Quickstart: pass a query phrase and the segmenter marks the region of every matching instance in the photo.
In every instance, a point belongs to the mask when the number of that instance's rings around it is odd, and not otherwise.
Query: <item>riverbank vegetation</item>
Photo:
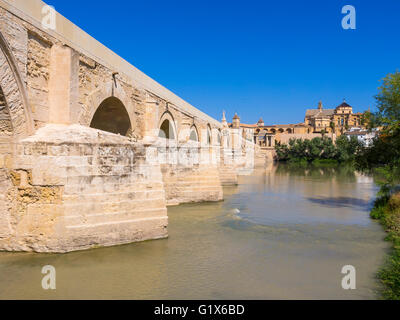
[[[371,212],[371,217],[374,219],[379,220],[388,234],[385,240],[393,242],[393,247],[392,251],[384,265],[378,273],[378,277],[381,281],[384,287],[383,286],[382,294],[385,299],[396,300],[400,300],[400,194],[396,194],[389,197],[379,197],[375,202],[374,207]]]
[[[349,139],[345,136],[341,136],[333,143],[332,139],[327,137],[320,138],[318,137],[311,140],[295,139],[291,139],[288,144],[275,145],[277,146],[275,148],[278,160],[284,162],[296,163],[333,164],[347,162],[353,162],[355,158],[355,154],[362,148],[362,143],[355,137]]]
[[[393,249],[384,266],[377,275],[382,282],[384,287],[382,293],[384,298],[391,299],[400,300],[400,187],[400,77],[400,72],[395,72],[394,74],[390,74],[382,80],[382,85],[379,89],[379,93],[376,97],[378,112],[368,115],[369,129],[381,127],[380,134],[375,138],[372,147],[365,147],[359,150],[355,157],[356,167],[360,170],[375,173],[377,183],[380,187],[380,191],[371,212],[371,217],[380,221],[388,233],[386,240],[393,242]]]
[[[302,177],[310,178],[315,179],[322,181],[330,181],[333,179],[345,180],[349,182],[356,183],[356,172],[353,164],[348,164],[335,165],[327,164],[323,164],[316,162],[312,163],[292,162],[284,162],[278,164],[276,171],[277,175],[281,174],[285,175],[289,173],[291,176]]]

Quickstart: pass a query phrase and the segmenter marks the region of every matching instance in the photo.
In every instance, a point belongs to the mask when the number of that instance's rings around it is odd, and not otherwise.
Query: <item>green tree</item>
[[[341,136],[337,140],[335,145],[331,138],[323,137],[322,138],[318,137],[311,140],[295,139],[291,139],[287,145],[283,144],[276,147],[277,156],[280,161],[305,161],[310,162],[324,160],[333,160],[341,162],[348,161],[353,161],[356,153],[362,148],[362,144],[355,138],[349,139],[345,136]]]
[[[378,108],[379,112],[375,114],[377,124],[388,126],[393,125],[398,123],[400,119],[400,72],[396,71],[395,73],[387,75],[382,81],[382,85],[379,89],[379,94],[375,96],[377,103]]]
[[[347,136],[343,135],[336,139],[336,159],[341,162],[350,161],[354,159],[356,155],[357,154],[362,150],[363,146],[363,144],[355,137],[351,137],[350,140]]]
[[[396,72],[388,75],[382,80],[382,84],[379,89],[379,93],[375,97],[377,104],[378,112],[374,113],[367,113],[365,117],[370,129],[377,128],[381,128],[378,136],[374,139],[372,147],[366,147],[356,156],[356,162],[359,169],[364,170],[373,171],[371,170],[379,171],[382,176],[387,177],[381,181],[382,190],[381,194],[386,192],[387,196],[397,189],[400,182],[399,168],[400,162],[400,72]]]

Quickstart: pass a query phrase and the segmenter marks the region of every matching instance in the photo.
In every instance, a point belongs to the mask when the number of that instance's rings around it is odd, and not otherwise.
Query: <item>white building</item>
[[[377,136],[378,130],[379,129],[374,129],[370,131],[364,129],[353,127],[355,128],[352,128],[347,132],[345,134],[348,138],[355,137],[366,146],[370,146],[373,142],[373,139]]]

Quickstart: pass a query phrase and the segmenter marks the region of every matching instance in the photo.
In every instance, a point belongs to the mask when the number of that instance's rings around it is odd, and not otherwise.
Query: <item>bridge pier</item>
[[[146,163],[144,146],[139,143],[130,143],[126,138],[78,125],[67,126],[57,125],[47,125],[34,135],[17,143],[13,164],[9,169],[11,180],[6,193],[9,200],[7,211],[2,212],[0,242],[0,249],[10,251],[65,252],[80,250],[101,246],[108,246],[167,237],[168,219],[160,165]]]
[[[167,205],[176,205],[184,203],[211,201],[219,201],[223,200],[223,194],[221,182],[219,177],[218,166],[219,160],[215,155],[216,152],[213,147],[200,147],[200,143],[192,141],[186,143],[178,146],[175,142],[161,139],[150,147],[152,151],[154,162],[160,164],[163,180]]]

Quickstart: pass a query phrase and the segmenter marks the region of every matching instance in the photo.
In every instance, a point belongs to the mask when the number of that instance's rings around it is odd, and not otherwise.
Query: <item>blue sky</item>
[[[148,0],[144,1],[126,0],[105,1],[101,0],[46,0],[48,4],[52,5],[62,14],[98,40],[164,86],[203,111],[220,120],[224,109],[230,120],[236,111],[245,123],[256,123],[261,115],[267,124],[299,123],[304,120],[305,109],[316,107],[320,99],[327,108],[337,107],[344,99],[359,112],[375,106],[374,99],[380,81],[387,73],[400,70],[400,18],[400,0],[347,0],[260,1],[190,0]],[[357,15],[357,30],[344,30],[341,26],[342,15],[341,10],[345,4],[354,5]]]

